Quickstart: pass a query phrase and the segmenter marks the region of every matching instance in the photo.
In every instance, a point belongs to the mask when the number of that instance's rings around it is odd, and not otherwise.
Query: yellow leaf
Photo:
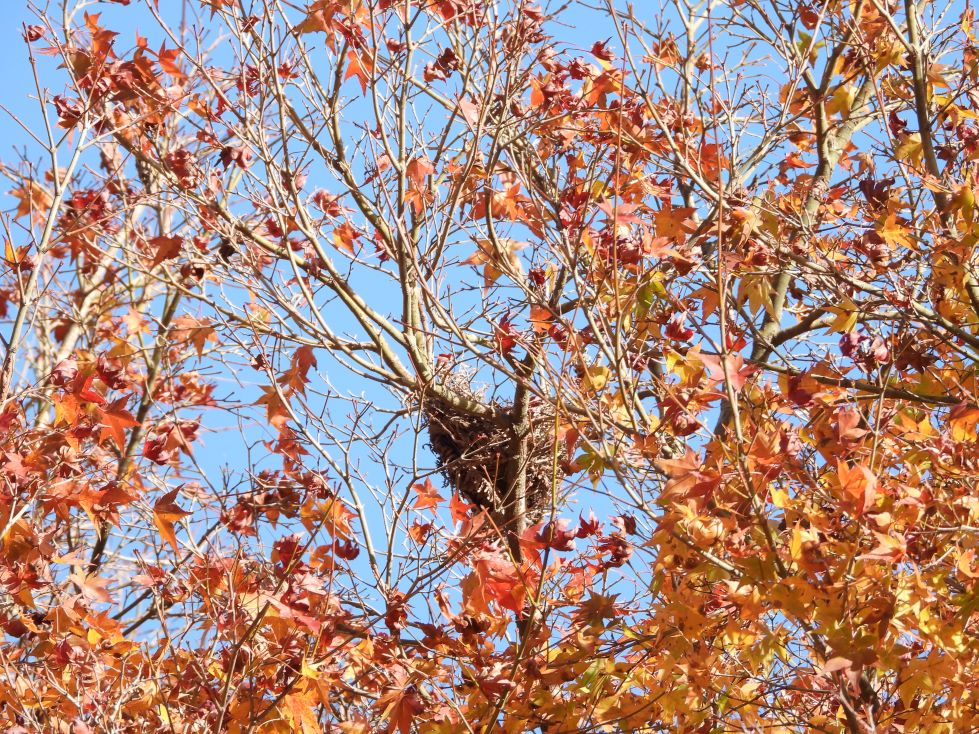
[[[601,366],[593,366],[585,369],[582,378],[582,385],[587,391],[596,392],[602,389],[608,382],[610,378],[610,371],[607,367]]]
[[[844,333],[852,331],[857,322],[858,314],[855,304],[849,299],[844,299],[844,302],[839,306],[834,306],[826,309],[837,316],[828,328],[830,333]]]
[[[893,246],[913,247],[913,243],[908,234],[909,232],[908,227],[898,222],[895,214],[891,213],[877,226],[877,232],[886,243]]]
[[[895,156],[898,161],[908,161],[916,165],[920,165],[923,153],[921,138],[919,133],[903,134],[901,141],[898,145],[895,151]]]
[[[960,404],[952,409],[949,418],[949,425],[951,432],[952,439],[957,442],[966,442],[973,443],[977,441],[976,431],[979,424],[979,408]]]
[[[856,94],[855,88],[851,85],[843,85],[837,88],[830,100],[826,105],[826,111],[830,114],[840,114],[844,120],[847,118],[852,107]]]
[[[797,561],[802,559],[803,532],[799,525],[793,527],[792,535],[789,546],[790,556],[792,559]]]
[[[769,311],[772,306],[770,278],[753,276],[745,276],[741,281],[738,291],[738,302],[743,303],[747,300],[752,314],[757,315],[762,309]]]

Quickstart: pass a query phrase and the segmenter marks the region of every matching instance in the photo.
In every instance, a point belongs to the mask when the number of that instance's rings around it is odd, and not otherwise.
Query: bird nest
[[[525,472],[526,526],[535,525],[551,512],[553,500],[555,434],[553,406],[534,398],[529,409],[527,444],[522,467],[515,464],[520,460],[516,431],[512,424],[463,411],[448,401],[428,393],[419,405],[429,436],[429,445],[437,459],[439,469],[452,489],[467,501],[481,509],[487,510],[499,525],[513,525],[517,518],[517,500],[510,488],[511,479],[521,470]],[[457,396],[470,399],[504,412],[512,406],[499,402],[487,403],[481,394],[472,390],[472,374],[456,372],[446,376],[442,384]]]

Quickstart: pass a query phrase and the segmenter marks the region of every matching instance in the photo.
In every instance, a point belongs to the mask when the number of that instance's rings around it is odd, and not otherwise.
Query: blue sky
[[[3,70],[3,79],[0,103],[12,113],[22,117],[27,122],[38,119],[37,104],[27,97],[35,92],[34,81],[28,59],[27,46],[21,35],[23,23],[32,23],[34,17],[26,8],[25,3],[14,0],[4,4],[4,21],[0,25],[0,66]],[[30,138],[6,113],[0,117],[0,138],[3,142],[0,151],[0,159],[8,159],[13,145],[23,146]]]

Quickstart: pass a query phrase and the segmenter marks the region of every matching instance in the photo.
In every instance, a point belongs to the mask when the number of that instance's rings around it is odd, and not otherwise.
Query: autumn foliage
[[[19,121],[31,146],[5,156],[0,277],[0,725],[14,734],[114,732],[268,734],[671,732],[953,733],[979,730],[979,185],[979,27],[966,4],[879,0],[552,3],[517,0],[105,0],[58,0],[23,29],[23,52],[37,78],[37,115]]]

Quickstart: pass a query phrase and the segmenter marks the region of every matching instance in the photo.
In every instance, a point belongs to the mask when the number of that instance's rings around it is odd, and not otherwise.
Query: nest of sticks
[[[517,500],[510,488],[511,479],[521,470],[525,472],[526,526],[534,525],[550,514],[553,501],[555,435],[553,406],[534,398],[529,405],[529,428],[526,451],[520,467],[515,427],[480,416],[464,412],[449,402],[428,392],[420,403],[420,408],[429,436],[429,446],[437,458],[438,466],[450,487],[468,502],[488,512],[500,526],[515,522]],[[488,405],[482,395],[473,390],[471,373],[456,372],[443,376],[443,385],[455,394]],[[492,406],[505,410],[511,406],[495,401]]]

